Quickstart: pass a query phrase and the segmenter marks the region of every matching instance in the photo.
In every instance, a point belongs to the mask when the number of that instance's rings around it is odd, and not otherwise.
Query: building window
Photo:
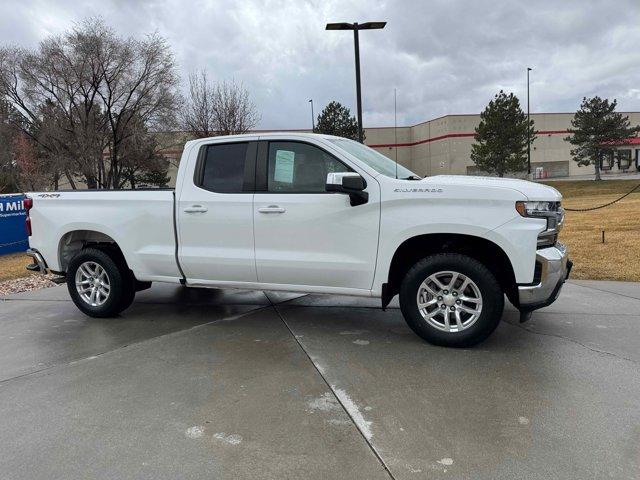
[[[628,170],[631,165],[631,149],[625,149],[617,151],[618,163],[618,168],[621,170]]]
[[[614,155],[615,155],[613,151],[609,152],[607,152],[601,160],[600,165],[600,169],[604,171],[606,171],[611,170],[614,163]]]

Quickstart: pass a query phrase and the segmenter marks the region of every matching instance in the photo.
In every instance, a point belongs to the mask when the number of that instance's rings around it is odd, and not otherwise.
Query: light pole
[[[315,127],[314,112],[313,103],[313,99],[309,99],[308,102],[310,103],[311,107],[312,126],[312,133],[315,132]]]
[[[531,180],[531,161],[530,146],[531,142],[530,135],[530,91],[529,72],[533,69],[527,66],[527,161],[528,175]]]
[[[356,75],[356,88],[358,135],[359,142],[363,144],[362,112],[361,95],[360,63],[359,48],[359,30],[381,29],[385,27],[386,22],[368,22],[360,24],[356,22],[350,23],[343,22],[341,23],[328,23],[326,26],[326,30],[353,30],[354,34],[355,63]]]

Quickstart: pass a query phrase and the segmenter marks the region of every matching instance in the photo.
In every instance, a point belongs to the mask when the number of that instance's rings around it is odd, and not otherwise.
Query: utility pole
[[[311,107],[312,128],[312,132],[315,132],[315,121],[314,114],[313,99],[309,99],[308,102],[310,103]]]
[[[361,87],[360,66],[359,43],[359,35],[358,24],[357,22],[353,24],[354,28],[354,39],[355,61],[356,85],[357,114],[358,132],[358,141],[363,144],[362,108],[361,99]]]
[[[531,179],[531,156],[530,147],[531,143],[530,134],[530,87],[529,72],[533,69],[527,66],[527,168],[528,178]]]
[[[328,23],[326,26],[326,30],[354,30],[354,36],[355,61],[356,79],[356,91],[357,111],[358,133],[358,138],[360,143],[363,143],[364,137],[363,133],[362,120],[361,84],[360,71],[359,38],[359,30],[381,29],[385,27],[386,22],[368,22],[360,24],[356,22],[352,23],[341,22],[343,23]]]

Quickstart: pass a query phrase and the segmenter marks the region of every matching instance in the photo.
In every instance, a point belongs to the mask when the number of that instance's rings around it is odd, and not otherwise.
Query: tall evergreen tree
[[[602,160],[615,149],[615,145],[621,143],[625,140],[635,136],[640,130],[640,126],[631,126],[628,117],[616,112],[617,100],[611,101],[596,96],[592,98],[583,98],[580,108],[576,113],[571,123],[573,128],[567,131],[571,134],[564,139],[576,147],[570,151],[573,158],[580,166],[594,165],[595,175],[595,180],[601,180],[600,171]]]
[[[522,172],[527,170],[527,154],[528,128],[532,143],[535,138],[534,121],[530,120],[528,125],[526,114],[522,111],[518,98],[511,92],[508,96],[502,89],[487,106],[480,116],[481,120],[475,131],[475,139],[476,143],[472,145],[471,159],[478,168],[484,172],[502,177],[506,174],[513,172]]]
[[[332,135],[358,140],[358,128],[357,119],[350,114],[350,110],[336,101],[331,101],[318,116],[314,132]]]

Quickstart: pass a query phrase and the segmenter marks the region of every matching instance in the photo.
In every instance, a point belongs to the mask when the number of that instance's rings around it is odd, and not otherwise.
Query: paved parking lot
[[[423,342],[407,328],[397,307],[382,313],[374,299],[213,290],[192,290],[160,285],[138,295],[136,302],[120,319],[91,319],[82,315],[69,300],[64,286],[13,296],[0,301],[0,471],[6,479],[133,478],[350,478],[374,479],[451,478],[462,479],[611,478],[638,479],[640,471],[640,284],[572,281],[554,305],[537,313],[529,323],[519,326],[516,312],[509,306],[498,330],[489,340],[475,349],[457,350],[434,347]]]

